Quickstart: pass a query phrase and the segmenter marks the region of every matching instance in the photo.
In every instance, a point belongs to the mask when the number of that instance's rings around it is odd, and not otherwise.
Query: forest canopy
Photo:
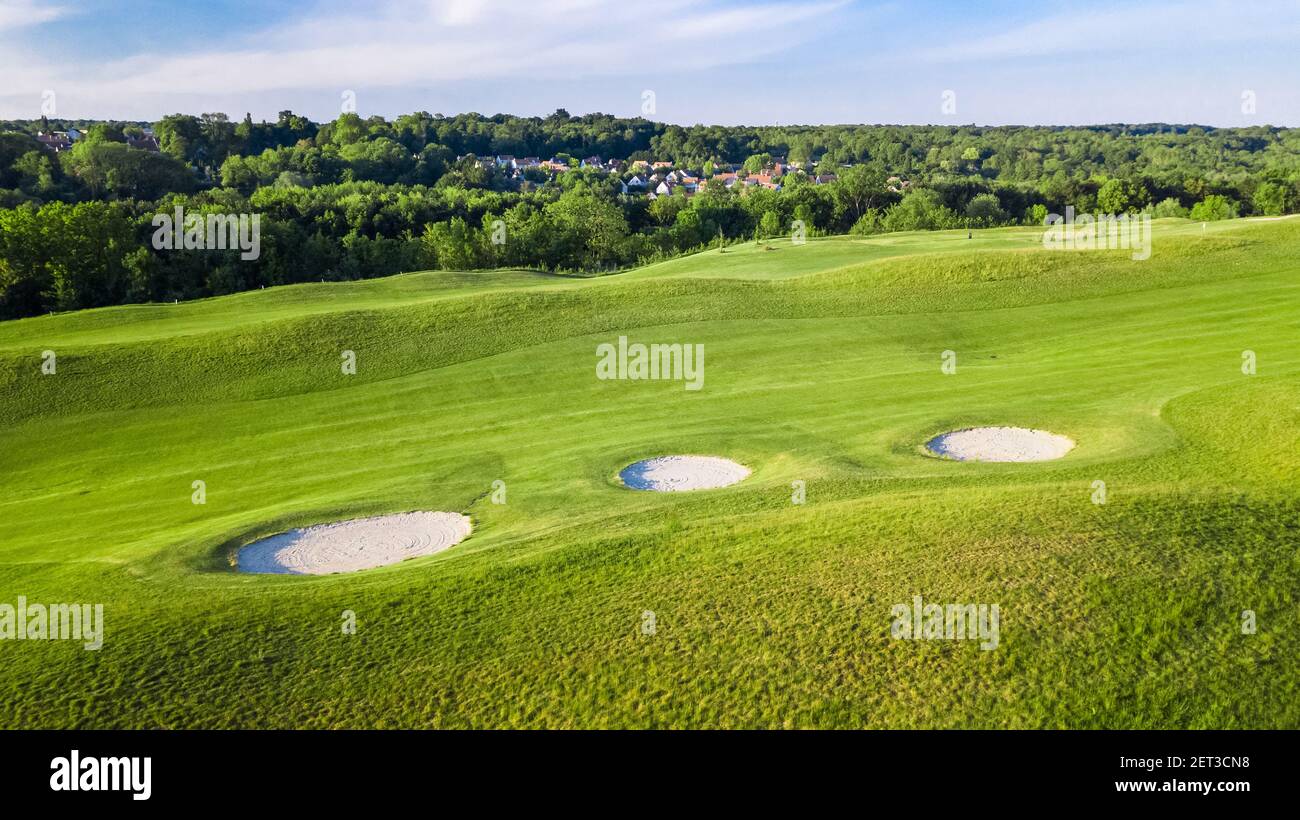
[[[292,282],[365,278],[412,270],[522,267],[580,274],[608,271],[724,243],[787,235],[798,225],[810,235],[1035,224],[1063,209],[1217,219],[1300,211],[1300,130],[1265,127],[1223,129],[1158,124],[1081,127],[1009,127],[852,125],[759,127],[683,126],[597,114],[572,117],[562,109],[547,117],[408,114],[389,120],[350,113],[322,125],[285,110],[274,122],[232,121],[225,114],[171,115],[153,123],[38,120],[0,122],[0,319],[112,304],[194,298]],[[194,214],[258,214],[262,249],[256,260],[242,260],[237,250],[196,253],[153,248],[153,216],[179,208]]]

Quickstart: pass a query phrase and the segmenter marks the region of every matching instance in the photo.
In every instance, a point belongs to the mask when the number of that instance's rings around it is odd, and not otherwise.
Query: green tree
[[[19,186],[21,173],[13,167],[16,162],[27,154],[33,152],[44,154],[48,153],[38,141],[27,135],[14,133],[0,133],[0,188],[14,188]]]
[[[1102,212],[1108,214],[1118,214],[1134,212],[1149,204],[1149,197],[1144,186],[1123,179],[1110,179],[1105,182],[1097,192],[1097,208]]]
[[[886,194],[886,175],[882,167],[874,165],[858,165],[844,170],[830,186],[831,193],[838,210],[846,214],[849,222],[855,222],[865,213],[879,204]]]
[[[364,139],[367,133],[367,126],[360,116],[352,112],[348,112],[340,115],[332,124],[330,132],[330,137],[332,144],[340,146],[351,145]]]
[[[938,192],[930,189],[914,189],[904,196],[902,200],[887,210],[883,220],[884,229],[889,232],[919,230],[937,230],[958,227],[962,220],[944,204]]]
[[[447,222],[428,224],[422,238],[422,242],[429,255],[435,260],[438,267],[445,270],[471,270],[479,267],[484,254],[482,238],[479,232],[471,226],[462,217],[454,217]]]
[[[1001,206],[1000,201],[996,195],[991,193],[984,193],[976,196],[970,200],[965,210],[965,214],[971,225],[978,227],[990,227],[1002,224],[1007,221],[1008,216]]]
[[[1260,214],[1272,216],[1277,216],[1286,213],[1289,204],[1288,200],[1290,192],[1287,188],[1281,184],[1273,182],[1263,182],[1257,186],[1252,197],[1255,209]]]
[[[880,211],[876,209],[869,209],[865,214],[854,223],[850,230],[850,234],[865,236],[879,233],[884,230],[882,215]]]
[[[370,180],[386,184],[392,184],[411,172],[415,166],[415,160],[404,146],[388,138],[378,138],[344,145],[339,152],[339,156],[350,165],[351,179]]]
[[[118,123],[96,123],[88,129],[79,144],[93,144],[105,142],[125,143],[126,139],[123,128]]]
[[[660,196],[651,201],[648,209],[650,214],[658,224],[665,226],[672,225],[676,221],[678,213],[690,206],[690,201],[684,197],[668,197]]]
[[[205,166],[219,167],[235,146],[235,126],[224,112],[203,113],[200,119],[200,129],[205,149],[202,161]]]
[[[60,155],[66,171],[85,185],[94,196],[102,196],[151,200],[172,192],[188,192],[195,187],[194,177],[183,164],[166,155],[132,148],[120,143],[79,141],[71,150]]]
[[[573,247],[567,263],[574,268],[600,266],[618,263],[621,243],[628,232],[628,224],[621,210],[613,202],[584,191],[575,190],[564,193],[559,199],[545,207],[544,212],[561,234],[572,241]]]
[[[1194,205],[1190,215],[1191,219],[1198,221],[1215,221],[1236,218],[1239,211],[1238,203],[1222,195],[1212,194],[1207,196],[1202,200]]]
[[[204,154],[204,145],[200,121],[191,115],[175,114],[164,117],[153,125],[162,152],[181,162],[197,162]]]
[[[1173,197],[1169,197],[1160,201],[1154,206],[1152,214],[1153,218],[1169,218],[1174,217],[1181,218],[1185,218],[1189,216],[1189,209],[1183,206],[1177,198]]]
[[[782,226],[779,214],[776,211],[770,210],[763,213],[758,226],[758,237],[765,239],[776,237],[781,235],[782,231]]]
[[[37,195],[44,195],[53,191],[56,185],[57,169],[48,154],[43,151],[29,151],[13,163],[13,169],[19,176],[18,182],[22,189]]]
[[[772,158],[770,153],[763,153],[750,155],[744,160],[743,165],[744,170],[751,174],[756,174],[760,172],[771,163]]]

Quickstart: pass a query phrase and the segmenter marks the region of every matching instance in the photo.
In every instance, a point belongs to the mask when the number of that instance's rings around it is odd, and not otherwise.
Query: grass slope
[[[71,642],[0,642],[0,726],[171,726],[1300,727],[1300,467],[1300,220],[1215,223],[1158,222],[1153,258],[1135,263],[1124,253],[1045,253],[1032,230],[920,234],[739,246],[588,281],[526,273],[415,274],[357,283],[293,286],[186,304],[113,308],[0,324],[0,602],[103,602],[108,633],[98,653]],[[235,575],[226,557],[238,544],[291,526],[408,509],[460,510],[475,517],[475,535],[443,554],[365,573],[314,578]],[[981,423],[1034,425],[1073,436],[1080,446],[1063,461],[1038,464],[956,464],[922,456],[918,443],[945,429]],[[727,490],[658,496],[619,489],[614,476],[629,460],[676,451],[723,454],[754,467],[751,479]],[[696,393],[675,382],[606,382],[594,378],[595,346],[625,333],[635,341],[705,344],[706,385]],[[919,594],[933,601],[999,603],[1002,645],[989,653],[970,642],[891,640],[889,607]],[[358,375],[340,374],[340,350],[357,351]],[[58,375],[39,375],[45,349],[58,353]],[[939,372],[943,350],[958,353],[957,374]],[[490,503],[492,481],[506,481],[508,504]],[[1241,373],[1242,350],[1258,355],[1258,375]],[[207,482],[207,504],[189,502],[194,479]],[[343,610],[357,613],[357,635],[341,634]],[[1256,612],[1258,633],[1242,635],[1241,612]],[[790,503],[794,480],[807,482],[807,504]],[[656,635],[640,634],[645,610],[656,613]],[[1108,504],[1091,503],[1096,480],[1106,481]]]

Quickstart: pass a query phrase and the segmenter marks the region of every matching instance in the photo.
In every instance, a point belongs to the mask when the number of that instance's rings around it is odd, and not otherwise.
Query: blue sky
[[[740,0],[370,0],[368,5],[337,0],[206,0],[201,3],[147,0],[0,0],[0,118],[37,118],[49,90],[60,117],[153,119],[170,112],[224,111],[236,117],[272,118],[285,107],[323,121],[338,115],[344,91],[354,92],[358,114],[392,116],[408,111],[546,114],[561,106],[576,114],[597,110],[625,116],[641,115],[646,91],[654,92],[652,118],[681,124],[900,123],[1069,124],[1158,121],[1218,125],[1300,125],[1300,3],[1295,0],[1169,0],[1043,4],[1004,1]]]

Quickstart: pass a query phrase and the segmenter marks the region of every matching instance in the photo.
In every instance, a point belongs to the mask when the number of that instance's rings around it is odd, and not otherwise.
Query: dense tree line
[[[587,273],[636,264],[717,243],[781,236],[799,225],[809,233],[858,233],[1035,223],[1070,204],[1080,211],[1135,212],[1209,219],[1300,211],[1300,131],[1273,128],[1217,129],[1161,125],[1076,128],[899,126],[687,127],[596,114],[575,118],[560,110],[548,118],[412,113],[391,121],[348,114],[319,125],[286,110],[273,122],[231,121],[223,114],[171,115],[155,123],[28,121],[0,123],[0,319],[108,304],[193,298],[288,282],[361,278],[427,268],[529,267]],[[724,165],[739,166],[741,175],[773,172],[773,158],[786,158],[779,190],[707,181],[694,197],[621,194],[622,175],[578,167],[555,176],[531,169],[520,177],[478,158],[503,154],[566,159],[595,155],[626,160],[661,160],[710,176]],[[247,262],[234,250],[191,252],[154,248],[155,215],[179,207],[190,214],[259,214],[261,254]],[[85,135],[68,150],[52,152],[34,134],[75,127]],[[126,144],[150,128],[161,150],[144,151]]]

